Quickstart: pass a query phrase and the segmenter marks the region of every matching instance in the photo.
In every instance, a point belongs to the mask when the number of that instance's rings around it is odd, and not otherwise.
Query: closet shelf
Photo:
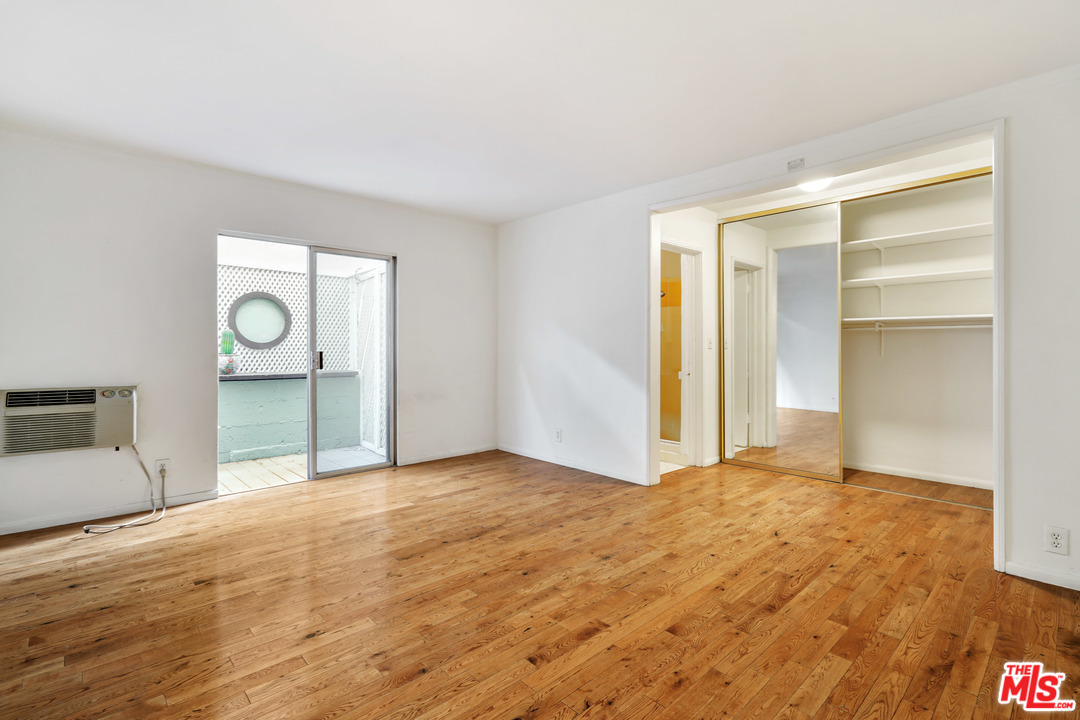
[[[977,269],[958,270],[874,277],[843,280],[840,286],[844,289],[849,289],[875,286],[879,287],[895,285],[940,282],[992,278],[993,274],[992,268],[975,268]]]
[[[913,329],[933,327],[991,327],[993,323],[993,314],[965,314],[963,315],[941,315],[874,317],[857,317],[843,318],[841,326],[845,329],[882,329],[909,328]]]
[[[974,224],[935,229],[924,231],[848,241],[841,243],[841,249],[843,253],[864,251],[874,249],[884,250],[888,248],[929,243],[973,237],[978,237],[992,234],[992,222]]]

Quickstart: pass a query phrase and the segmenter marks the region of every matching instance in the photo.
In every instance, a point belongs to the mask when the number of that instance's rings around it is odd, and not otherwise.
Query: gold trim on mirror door
[[[843,314],[842,271],[842,246],[843,236],[842,219],[843,215],[841,202],[836,202],[837,244],[837,331],[838,412],[838,482],[845,483],[845,476],[843,458]]]
[[[834,482],[838,483],[842,482],[842,472],[840,478],[836,476],[822,473],[779,466],[772,466],[764,464],[732,459],[722,459],[723,463],[736,466],[762,470],[787,475],[791,475]]]
[[[718,329],[719,407],[719,453],[720,463],[725,463],[726,443],[725,373],[726,343],[724,333],[724,314],[725,310],[724,297],[724,253],[723,224],[718,224]]]

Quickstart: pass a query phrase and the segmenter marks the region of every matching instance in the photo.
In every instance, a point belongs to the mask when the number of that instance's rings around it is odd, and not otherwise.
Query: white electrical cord
[[[147,478],[150,488],[152,511],[149,515],[126,523],[115,525],[83,525],[83,532],[89,534],[102,534],[129,527],[136,527],[157,522],[165,516],[166,503],[165,498],[165,479],[166,473],[164,467],[161,468],[161,508],[157,507],[154,498],[152,476],[146,468],[136,447],[132,445],[133,450],[143,471]],[[160,508],[160,515],[156,514]]]

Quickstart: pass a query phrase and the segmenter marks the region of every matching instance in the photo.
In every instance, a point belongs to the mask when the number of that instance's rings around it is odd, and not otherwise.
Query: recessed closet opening
[[[689,234],[710,235],[716,263],[704,269],[703,287],[715,283],[716,293],[704,295],[698,317],[716,316],[715,326],[701,319],[706,356],[713,353],[716,366],[717,416],[700,418],[702,426],[716,428],[718,462],[783,472],[992,509],[996,472],[1000,472],[998,426],[1000,369],[996,352],[1000,322],[998,306],[1000,230],[994,226],[1000,212],[994,185],[995,129],[909,151],[834,176],[826,187],[796,187],[808,174],[803,172],[786,185],[664,209],[653,217],[653,243],[664,243]]]

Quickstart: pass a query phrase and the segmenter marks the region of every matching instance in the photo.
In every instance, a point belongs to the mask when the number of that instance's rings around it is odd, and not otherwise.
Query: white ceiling
[[[772,0],[303,0],[0,0],[0,121],[489,221],[510,220],[787,146],[1026,76],[1080,62],[1080,3],[1075,0],[908,0],[904,2]]]

